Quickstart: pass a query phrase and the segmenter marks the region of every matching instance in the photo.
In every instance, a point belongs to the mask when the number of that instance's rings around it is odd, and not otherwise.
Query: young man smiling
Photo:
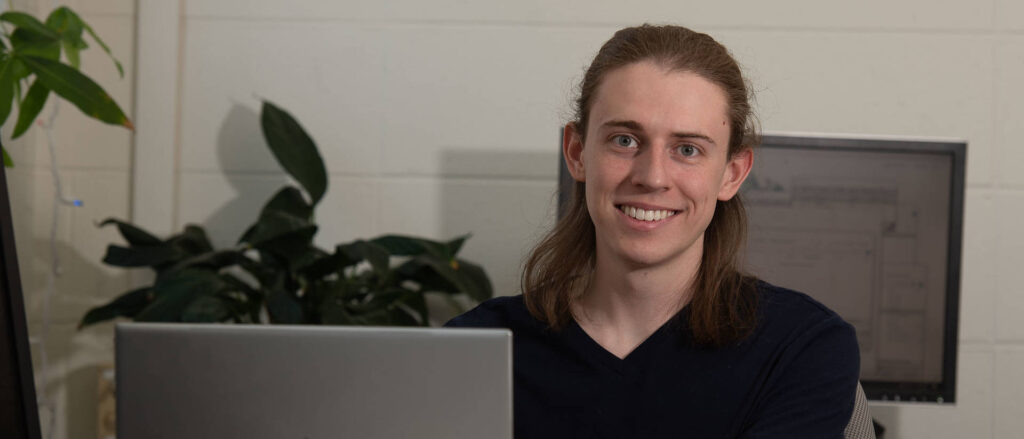
[[[736,193],[751,168],[757,137],[746,81],[729,51],[708,36],[678,26],[643,26],[620,30],[603,45],[583,78],[574,120],[566,125],[562,150],[574,179],[574,198],[552,231],[537,245],[524,267],[522,296],[494,298],[449,322],[449,326],[502,327],[513,331],[514,427],[517,438],[840,438],[852,412],[860,361],[853,327],[807,295],[761,282],[741,270],[739,259],[746,227],[743,205]]]

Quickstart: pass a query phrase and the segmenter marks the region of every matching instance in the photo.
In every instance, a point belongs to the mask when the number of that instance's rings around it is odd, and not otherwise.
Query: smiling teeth
[[[656,221],[664,219],[674,215],[677,212],[666,210],[646,210],[629,206],[622,205],[620,208],[625,214],[635,219],[643,221]]]

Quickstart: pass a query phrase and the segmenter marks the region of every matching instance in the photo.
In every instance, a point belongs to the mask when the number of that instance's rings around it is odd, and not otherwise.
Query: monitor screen
[[[749,221],[745,269],[766,281],[806,293],[830,307],[855,327],[861,354],[861,381],[869,400],[954,402],[966,142],[793,135],[766,135],[755,153],[755,164],[740,193],[748,212]],[[563,158],[560,170],[559,216],[570,199],[573,185]]]
[[[740,193],[748,211],[749,227],[745,265],[750,272],[766,281],[807,293],[835,311],[855,327],[861,354],[861,380],[869,399],[954,402],[954,391],[964,179],[965,143],[914,140],[788,136],[765,136],[756,154],[754,166]]]
[[[0,432],[2,437],[20,439],[26,438],[39,439],[40,432],[32,367],[27,335],[27,330],[14,242],[12,220],[5,171],[0,163]]]

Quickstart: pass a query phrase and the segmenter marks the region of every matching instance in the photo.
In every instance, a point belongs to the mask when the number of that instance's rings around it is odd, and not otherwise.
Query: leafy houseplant
[[[82,33],[88,33],[109,56],[111,51],[87,23],[68,7],[60,7],[53,10],[44,23],[28,14],[17,12],[6,12],[0,15],[0,22],[15,26],[9,34],[4,27],[0,43],[0,124],[4,123],[10,115],[13,105],[19,105],[19,114],[11,138],[16,138],[25,133],[42,109],[51,91],[71,102],[88,116],[110,124],[122,125],[132,130],[133,125],[121,109],[101,87],[78,70],[80,63],[80,52],[88,47]],[[5,167],[13,165],[5,149],[2,153]],[[34,78],[26,93],[22,94],[22,81],[28,82],[30,78]],[[120,63],[110,55],[122,78],[123,69]],[[62,52],[70,64],[60,62]]]
[[[300,186],[286,185],[267,200],[257,220],[242,235],[234,248],[214,249],[201,226],[187,225],[183,232],[163,240],[129,223],[112,218],[102,223],[116,225],[128,246],[109,245],[103,262],[119,267],[150,267],[157,273],[153,285],[129,291],[105,305],[93,308],[83,318],[80,327],[122,316],[139,321],[354,324],[361,325],[427,325],[429,315],[424,293],[435,292],[450,298],[462,293],[479,302],[493,295],[490,281],[481,266],[456,257],[468,235],[444,243],[415,237],[390,235],[338,245],[330,252],[316,247],[312,241],[318,227],[313,221],[314,209],[327,190],[327,175],[316,145],[293,117],[270,102],[262,102],[261,129],[274,156]]]

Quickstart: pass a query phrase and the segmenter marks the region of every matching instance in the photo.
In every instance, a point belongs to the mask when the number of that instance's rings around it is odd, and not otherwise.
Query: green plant
[[[83,317],[80,327],[122,316],[143,321],[311,323],[377,325],[428,325],[427,292],[437,292],[449,298],[462,293],[479,302],[492,296],[492,286],[482,267],[456,256],[469,235],[445,242],[405,236],[389,235],[337,245],[331,253],[316,247],[312,242],[317,229],[312,212],[327,190],[327,175],[316,145],[291,115],[265,100],[261,112],[262,132],[275,158],[300,186],[286,185],[266,202],[256,222],[245,231],[234,248],[215,250],[201,227],[188,224],[183,232],[163,240],[129,223],[111,218],[102,223],[116,225],[128,246],[109,245],[103,262],[119,267],[150,267],[157,273],[153,285],[129,291],[105,305],[93,308]]]
[[[42,109],[51,91],[69,101],[88,116],[110,124],[121,125],[133,130],[133,125],[113,99],[96,83],[78,70],[80,65],[80,52],[88,47],[82,35],[87,32],[112,59],[119,73],[123,78],[123,67],[112,55],[110,50],[89,25],[68,7],[58,7],[49,15],[44,23],[28,14],[13,11],[0,14],[0,105],[0,125],[10,116],[13,105],[19,105],[19,113],[11,138],[16,138],[25,133]],[[7,151],[2,150],[4,165],[10,167],[12,163]],[[27,92],[22,94],[23,83],[28,86]],[[10,33],[3,24],[14,26]],[[61,62],[62,52],[69,64]]]

